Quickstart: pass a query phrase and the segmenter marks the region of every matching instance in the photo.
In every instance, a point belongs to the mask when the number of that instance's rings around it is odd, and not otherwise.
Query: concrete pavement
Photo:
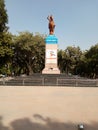
[[[84,87],[83,88],[79,87],[48,87],[50,86],[44,87],[38,87],[16,86],[18,87],[12,86],[14,87],[8,86],[0,86],[0,119],[1,125],[3,129],[1,130],[20,130],[24,129],[29,130],[33,129],[36,130],[50,130],[54,129],[58,130],[58,128],[62,130],[64,130],[63,126],[65,122],[65,125],[69,123],[70,125],[69,126],[74,125],[81,123],[88,124],[88,126],[90,126],[89,130],[90,130],[90,128],[97,130],[98,128],[98,88]],[[29,120],[28,126],[30,126],[29,122],[30,123],[32,124],[30,128],[24,128],[18,124],[19,125],[16,125],[19,119],[20,122],[24,120],[26,124]],[[60,123],[61,123],[57,128],[53,127],[51,127],[55,125],[49,125],[50,122],[59,124]],[[37,123],[39,127],[39,129],[34,127],[34,123],[36,124]],[[72,128],[76,130],[76,126]],[[46,127],[46,125],[47,124],[50,126]],[[71,128],[67,126],[67,130],[69,128]],[[94,124],[96,124],[95,128]]]

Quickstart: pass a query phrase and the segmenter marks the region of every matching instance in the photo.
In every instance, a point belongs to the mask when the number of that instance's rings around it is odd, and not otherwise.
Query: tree
[[[13,69],[16,74],[19,73],[17,74],[25,73],[29,75],[33,75],[31,74],[35,73],[41,72],[42,68],[43,70],[44,64],[44,55],[45,49],[44,38],[40,35],[35,35],[35,37],[32,33],[26,32],[22,32],[18,34],[20,35],[19,36],[15,36],[14,41],[14,48],[13,65]]]
[[[93,46],[87,51],[85,55],[87,62],[87,66],[88,70],[87,68],[88,71],[87,72],[89,77],[94,78],[98,77],[98,43],[94,46]]]
[[[85,77],[87,77],[87,70],[88,72],[87,64],[87,60],[85,56],[86,52],[87,51],[83,51],[79,59],[79,61],[77,65],[77,72],[80,76]]]
[[[9,67],[9,63],[11,58],[13,54],[12,47],[12,36],[8,31],[7,22],[8,24],[8,19],[7,12],[5,8],[5,5],[4,0],[0,0],[0,73],[8,74],[7,73],[9,72],[10,74]]]
[[[74,47],[68,46],[63,52],[61,49],[58,53],[58,55],[59,67],[62,73],[64,73],[68,74],[69,73],[74,74],[78,74],[78,66],[80,58],[82,54],[82,52],[79,47]]]
[[[62,74],[65,70],[64,67],[66,58],[65,53],[63,50],[59,50],[58,53],[58,66]]]
[[[7,12],[5,8],[5,1],[4,0],[0,0],[0,36],[1,36],[2,33],[7,31],[8,27],[5,25],[8,23],[8,19]],[[0,38],[1,38],[2,37],[0,37]]]
[[[10,68],[10,66],[13,54],[12,45],[13,44],[12,41],[12,35],[10,33],[6,32],[5,31],[3,38],[2,44],[0,46],[0,73],[6,74],[10,73],[8,74],[11,74],[11,70],[9,70]]]

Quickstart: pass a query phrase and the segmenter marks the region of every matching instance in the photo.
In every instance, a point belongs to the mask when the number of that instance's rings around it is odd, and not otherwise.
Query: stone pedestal
[[[60,74],[60,70],[59,70],[57,65],[58,63],[57,53],[58,47],[58,40],[55,35],[50,35],[45,39],[46,44],[46,48],[45,52],[46,50],[45,55],[45,67],[43,71],[41,72],[44,74]]]

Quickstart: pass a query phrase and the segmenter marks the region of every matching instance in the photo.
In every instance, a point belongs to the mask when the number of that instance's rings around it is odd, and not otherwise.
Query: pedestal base
[[[44,68],[44,71],[43,69],[42,74],[60,74],[60,70],[57,68]]]
[[[44,74],[60,74],[60,69],[59,71],[57,64],[58,66],[58,59],[57,54],[58,46],[57,42],[58,44],[58,40],[55,35],[51,35],[47,36],[45,40],[46,44],[45,55],[45,67],[42,72]]]

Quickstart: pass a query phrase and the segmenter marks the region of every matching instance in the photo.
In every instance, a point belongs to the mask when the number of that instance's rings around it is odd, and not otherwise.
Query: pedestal
[[[43,71],[41,72],[44,74],[60,74],[60,70],[58,68],[58,64],[57,66],[58,62],[57,52],[58,48],[58,40],[55,35],[49,35],[45,40],[46,44],[45,57],[45,67]]]

